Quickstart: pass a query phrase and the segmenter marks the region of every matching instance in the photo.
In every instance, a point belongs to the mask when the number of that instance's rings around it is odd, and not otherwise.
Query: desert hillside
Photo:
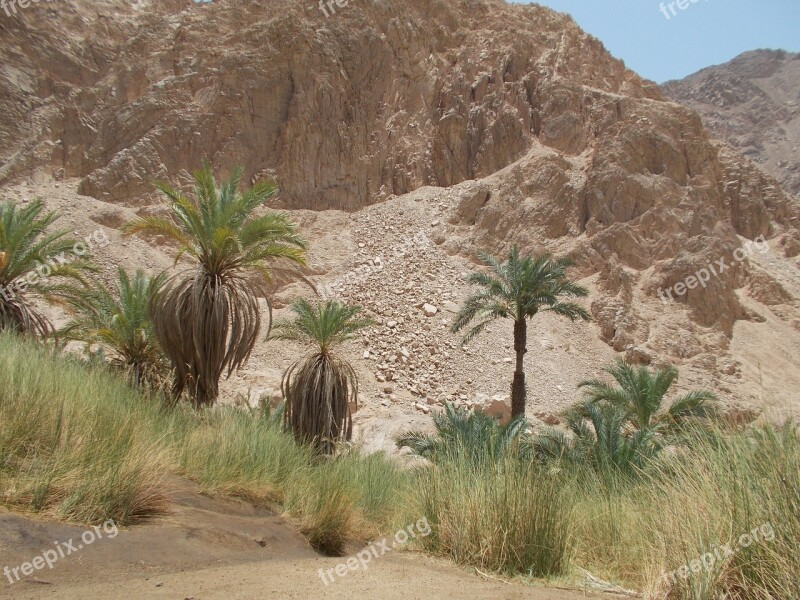
[[[777,178],[788,192],[795,195],[800,194],[800,164],[797,157],[800,150],[800,54],[768,50],[760,50],[745,53],[725,64],[706,68],[682,80],[669,82],[661,87],[667,96],[699,113],[705,124],[715,136],[728,142],[757,163],[768,173]]]
[[[569,17],[536,4],[493,0],[0,0],[0,556],[0,597],[74,599],[449,598],[752,600],[800,598],[800,183],[797,168],[799,55],[759,51],[661,87],[631,71]],[[750,13],[711,3],[726,36],[755,45]],[[611,13],[608,44],[650,31],[646,22]],[[769,15],[768,36],[786,35],[791,10],[786,4]],[[646,70],[672,59],[653,38]]]
[[[797,414],[800,377],[795,367],[800,345],[799,204],[753,162],[713,139],[697,112],[669,101],[655,85],[630,71],[568,17],[534,5],[510,5],[498,0],[354,2],[326,18],[315,4],[283,0],[272,2],[138,2],[80,0],[42,5],[0,22],[3,68],[0,80],[0,179],[4,200],[28,201],[39,196],[64,214],[64,223],[85,235],[101,227],[113,242],[98,253],[107,277],[120,265],[160,270],[171,265],[170,250],[155,239],[122,239],[118,227],[135,216],[159,211],[153,178],[183,183],[205,157],[221,173],[241,163],[249,180],[272,176],[283,190],[274,205],[289,210],[311,243],[308,279],[318,288],[363,305],[379,323],[348,350],[362,377],[364,406],[356,418],[370,445],[390,447],[394,432],[428,420],[427,414],[447,399],[468,405],[506,399],[513,366],[510,327],[500,322],[466,348],[448,329],[454,311],[468,291],[462,275],[474,266],[477,248],[502,254],[515,242],[530,251],[572,256],[575,276],[590,289],[591,325],[540,318],[529,330],[529,413],[546,421],[577,398],[575,386],[618,355],[638,364],[678,364],[683,388],[707,386],[733,407]],[[225,385],[227,400],[276,393],[282,371],[303,351],[261,341],[246,368]],[[309,286],[287,282],[274,292],[278,309]],[[698,283],[720,259],[726,266]]]

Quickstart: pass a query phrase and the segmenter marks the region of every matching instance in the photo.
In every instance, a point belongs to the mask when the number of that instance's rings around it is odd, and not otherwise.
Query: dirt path
[[[356,598],[372,594],[383,599],[443,598],[565,600],[592,597],[583,593],[533,587],[476,575],[449,562],[410,552],[392,551],[326,584],[318,574],[343,563],[348,559],[318,556],[287,520],[266,510],[225,498],[210,498],[189,482],[175,481],[171,513],[148,523],[120,530],[112,522],[97,528],[35,520],[0,510],[0,598],[26,599],[57,598],[67,600],[139,600],[153,598],[206,600],[310,598]],[[49,551],[52,568],[42,564]],[[33,573],[23,573],[23,564]]]
[[[55,585],[33,584],[15,584],[11,597],[22,599],[58,598],[65,600],[113,599],[118,600],[139,600],[153,598],[206,600],[317,599],[348,599],[374,596],[383,599],[486,599],[575,600],[582,598],[601,597],[577,592],[539,588],[501,582],[475,576],[443,561],[407,552],[383,557],[368,569],[355,572],[326,586],[316,571],[335,567],[341,560],[327,558],[271,561],[186,571],[147,579],[142,577],[122,580],[105,580],[104,575],[87,565],[87,577],[95,581],[89,584]],[[614,598],[605,593],[604,598]]]

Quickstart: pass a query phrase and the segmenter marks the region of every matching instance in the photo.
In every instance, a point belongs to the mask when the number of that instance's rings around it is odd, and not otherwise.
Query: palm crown
[[[276,323],[270,336],[274,339],[290,340],[304,344],[318,347],[319,353],[326,354],[330,351],[332,347],[353,338],[358,331],[370,325],[372,321],[368,318],[359,316],[362,309],[357,306],[346,306],[332,300],[314,306],[304,299],[299,299],[293,303],[291,307],[296,316],[293,320]]]
[[[599,473],[607,475],[618,473],[633,475],[644,466],[647,460],[657,454],[660,448],[652,430],[646,428],[629,431],[626,425],[627,421],[625,411],[615,406],[584,401],[565,412],[565,423],[571,434],[567,435],[560,429],[550,428],[540,433],[533,441],[533,450],[539,460],[563,460],[574,464],[587,465]]]
[[[59,218],[55,212],[45,212],[42,200],[37,200],[20,209],[13,203],[0,203],[0,293],[0,329],[9,329],[20,332],[44,335],[50,332],[51,326],[48,320],[36,310],[24,296],[25,292],[44,296],[57,293],[62,284],[50,277],[62,277],[82,279],[82,273],[93,268],[85,258],[74,253],[76,241],[67,237],[68,231],[45,231]],[[53,258],[70,252],[69,261],[57,261]]]
[[[550,311],[573,320],[590,318],[586,310],[579,305],[562,299],[572,297],[585,297],[588,290],[566,278],[566,268],[572,263],[567,259],[558,259],[546,254],[536,257],[520,257],[518,246],[513,246],[506,262],[501,262],[484,252],[479,252],[478,257],[492,272],[475,272],[470,275],[469,282],[483,289],[466,300],[452,327],[453,332],[458,332],[474,321],[479,320],[466,334],[465,341],[469,341],[481,332],[489,323],[498,318],[509,318],[519,321],[534,317],[539,311]]]
[[[140,383],[149,376],[156,376],[163,367],[163,356],[159,345],[154,335],[149,310],[151,300],[164,284],[166,278],[164,274],[151,278],[138,269],[131,277],[120,267],[114,293],[102,285],[91,285],[75,290],[66,301],[78,314],[58,333],[62,339],[80,341],[90,344],[101,344],[112,353],[114,362],[119,366],[132,369],[134,382]]]
[[[525,417],[518,417],[503,425],[482,412],[475,412],[454,408],[452,404],[446,402],[444,412],[433,415],[435,433],[412,431],[401,434],[396,441],[398,448],[408,447],[416,454],[434,461],[441,458],[461,454],[473,462],[479,462],[483,460],[498,461],[519,441],[526,437],[525,431],[529,424]]]
[[[253,212],[278,191],[273,182],[260,182],[241,194],[238,190],[242,175],[242,168],[236,168],[230,178],[219,187],[209,166],[194,172],[194,198],[190,199],[166,183],[160,182],[155,185],[170,201],[171,219],[149,216],[138,219],[126,227],[126,233],[133,234],[141,232],[161,234],[179,245],[176,262],[185,254],[197,260],[207,273],[221,276],[244,269],[251,268],[269,279],[271,275],[264,265],[264,260],[282,258],[303,265],[306,244],[297,233],[295,226],[284,213],[270,212],[261,216],[253,216]]]
[[[706,417],[713,415],[715,411],[714,404],[716,397],[713,393],[703,390],[695,390],[672,401],[666,409],[663,407],[668,390],[677,379],[678,370],[672,365],[652,372],[645,366],[633,367],[620,359],[606,369],[619,386],[615,387],[601,380],[593,379],[581,382],[578,387],[585,388],[587,399],[593,403],[604,402],[612,405],[622,411],[628,421],[637,429],[671,429],[691,418]]]

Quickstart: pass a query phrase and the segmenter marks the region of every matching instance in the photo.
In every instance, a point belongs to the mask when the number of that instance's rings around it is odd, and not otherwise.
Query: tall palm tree
[[[66,277],[83,281],[82,274],[94,269],[88,261],[85,250],[76,251],[81,243],[69,238],[67,231],[45,231],[60,217],[54,212],[45,212],[42,200],[36,200],[27,206],[19,208],[12,202],[0,203],[0,331],[7,330],[23,334],[45,336],[53,331],[52,324],[36,307],[32,300],[39,298],[48,299],[57,294]]]
[[[124,269],[119,268],[114,294],[103,284],[92,284],[75,290],[66,298],[66,304],[78,312],[76,317],[65,325],[58,333],[60,339],[84,342],[88,345],[99,344],[111,353],[111,363],[128,374],[135,385],[148,385],[158,388],[169,371],[167,361],[155,336],[149,312],[150,304],[165,282],[166,274],[150,277],[138,269],[131,278]]]
[[[677,380],[678,370],[672,365],[652,372],[645,366],[634,367],[618,359],[614,364],[605,369],[617,383],[616,387],[598,379],[587,380],[580,383],[578,388],[585,388],[586,398],[593,403],[607,403],[619,409],[629,423],[638,430],[648,429],[656,433],[672,433],[688,420],[713,416],[716,412],[715,404],[717,399],[712,392],[704,390],[692,391],[670,402],[668,407],[664,407],[665,397],[673,383]]]
[[[468,342],[482,331],[489,323],[499,318],[508,318],[514,321],[514,347],[516,355],[516,365],[511,389],[512,407],[512,417],[524,416],[526,400],[525,374],[523,364],[527,339],[527,321],[541,312],[549,311],[573,320],[590,320],[589,313],[582,307],[563,298],[585,297],[588,293],[586,289],[566,278],[566,269],[571,263],[566,259],[558,259],[546,254],[537,257],[521,256],[516,244],[510,251],[507,260],[501,263],[498,259],[483,252],[478,253],[480,260],[489,267],[490,272],[475,272],[470,275],[469,282],[483,288],[465,301],[451,328],[454,333],[462,330],[475,321],[479,321],[465,334],[464,343]]]
[[[139,218],[124,229],[129,235],[142,232],[162,235],[178,245],[176,263],[185,255],[193,261],[194,267],[176,274],[153,299],[151,310],[155,334],[174,368],[173,396],[178,397],[187,389],[195,407],[211,405],[217,400],[220,379],[226,371],[228,377],[248,359],[260,332],[261,318],[257,297],[263,294],[251,277],[271,278],[266,262],[281,259],[304,265],[306,244],[296,232],[296,227],[283,212],[267,212],[257,217],[254,211],[278,190],[272,182],[262,182],[243,192],[238,191],[243,171],[239,167],[219,187],[208,163],[194,173],[194,193],[191,199],[164,182],[156,186],[170,201],[170,218],[150,216]]]
[[[358,380],[355,372],[350,364],[333,353],[335,347],[354,337],[358,331],[371,325],[372,321],[360,315],[362,309],[357,306],[345,306],[333,300],[312,305],[303,298],[294,302],[291,307],[296,316],[293,320],[276,323],[270,335],[272,339],[290,340],[314,347],[310,355],[298,361],[287,370],[282,380],[282,391],[286,400],[284,416],[286,424],[300,443],[310,443],[321,453],[332,453],[338,441],[352,439],[352,419],[350,403],[358,404]]]

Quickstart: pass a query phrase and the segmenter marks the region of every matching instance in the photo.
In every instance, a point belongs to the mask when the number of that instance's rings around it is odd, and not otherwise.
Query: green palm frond
[[[79,243],[68,237],[68,231],[47,231],[59,217],[55,212],[44,212],[44,203],[39,199],[22,208],[13,203],[0,203],[0,307],[0,329],[43,336],[53,331],[49,320],[36,309],[32,301],[36,297],[48,299],[69,279],[82,281],[86,272],[96,270],[82,252],[76,253]]]
[[[433,420],[437,432],[433,435],[415,431],[406,432],[396,439],[397,447],[408,447],[417,454],[434,461],[446,456],[463,456],[473,463],[478,463],[485,460],[498,461],[510,452],[524,447],[527,436],[528,421],[523,417],[512,419],[504,425],[493,418],[481,412],[472,412],[465,409],[456,409],[451,403],[446,403],[444,412],[434,415]]]
[[[84,342],[88,346],[99,344],[103,346],[111,358],[112,364],[127,372],[136,385],[151,384],[154,388],[161,384],[169,371],[166,359],[155,337],[148,307],[155,296],[165,284],[166,275],[151,277],[138,270],[131,276],[120,267],[113,292],[101,284],[94,284],[62,290],[61,294],[65,304],[75,312],[75,317],[57,333],[60,339]]]
[[[270,339],[289,340],[305,344],[316,346],[320,353],[327,353],[333,347],[353,338],[361,330],[372,325],[372,319],[360,316],[362,311],[361,307],[343,305],[334,300],[313,305],[304,299],[300,299],[291,304],[291,309],[295,314],[295,319],[278,322],[273,327]]]
[[[582,320],[586,321],[590,321],[591,317],[588,311],[583,307],[577,304],[569,302],[561,302],[557,301],[547,306],[543,310],[552,312],[560,316],[566,317],[572,321]]]
[[[695,390],[674,400],[660,419],[668,428],[673,427],[681,427],[686,421],[696,419],[707,419],[715,417],[720,414],[716,405],[718,398],[711,392],[704,390]]]
[[[441,440],[437,436],[417,431],[408,431],[398,436],[396,440],[396,444],[398,448],[409,448],[416,455],[426,458],[430,458],[437,455],[441,452]]]
[[[628,422],[637,429],[658,429],[675,427],[688,418],[704,418],[714,415],[716,397],[710,392],[700,390],[692,392],[667,405],[666,396],[678,377],[678,370],[671,365],[652,372],[645,366],[634,367],[618,359],[614,364],[606,369],[616,382],[616,387],[597,379],[584,381],[579,384],[579,388],[584,388],[587,400],[593,403],[606,403],[612,405],[624,413]]]

